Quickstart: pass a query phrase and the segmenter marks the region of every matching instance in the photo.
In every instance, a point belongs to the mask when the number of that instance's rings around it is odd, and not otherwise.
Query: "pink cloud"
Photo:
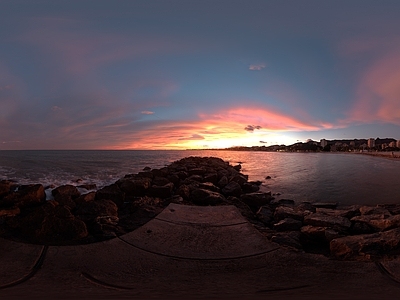
[[[349,113],[349,121],[357,121],[361,123],[384,122],[400,125],[400,55],[400,51],[396,51],[395,53],[387,54],[383,56],[370,66],[360,80],[357,91],[355,103]]]

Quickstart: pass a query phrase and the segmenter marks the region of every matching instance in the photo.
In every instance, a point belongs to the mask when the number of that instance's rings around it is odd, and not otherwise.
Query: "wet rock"
[[[303,221],[304,217],[304,216],[303,212],[295,210],[294,208],[284,206],[280,206],[275,209],[274,216],[275,221],[278,222],[281,220],[288,218],[291,218],[296,220]]]
[[[96,192],[88,192],[90,193],[83,194],[74,200],[76,204],[84,203],[86,202],[90,202],[95,200]]]
[[[89,191],[90,190],[95,190],[97,189],[97,185],[95,184],[83,184],[76,187],[80,188],[85,189]]]
[[[286,206],[294,206],[295,202],[294,200],[288,199],[275,199],[270,202],[270,205],[275,206],[275,207],[283,205]]]
[[[6,195],[11,192],[14,187],[14,183],[10,181],[6,180],[1,180],[0,183],[0,198],[5,196]]]
[[[236,206],[244,217],[252,223],[258,223],[257,218],[253,211],[251,210],[249,206],[242,202],[239,198],[231,196],[229,196],[226,201],[229,204]]]
[[[393,215],[395,215],[400,214],[400,204],[378,204],[377,207],[381,207],[386,209]]]
[[[218,174],[215,172],[211,173],[208,173],[204,175],[204,181],[206,182],[210,182],[214,184],[214,185],[218,183]]]
[[[191,192],[190,196],[190,200],[195,204],[204,206],[209,205],[215,205],[220,204],[226,202],[226,200],[224,196],[218,193],[214,192],[204,189],[196,189]]]
[[[63,197],[69,197],[70,199],[74,199],[80,196],[80,193],[76,187],[72,185],[62,185],[52,190],[52,194],[55,200],[58,201],[57,199]]]
[[[12,207],[16,206],[22,209],[25,208],[39,205],[44,202],[46,198],[45,191],[43,185],[39,184],[33,184],[31,185],[25,185],[19,186],[18,191],[9,194],[0,200],[0,207]]]
[[[270,192],[266,193],[262,192],[256,192],[254,193],[250,193],[241,195],[240,200],[245,203],[251,207],[257,207],[257,208],[267,204],[270,203],[273,198]]]
[[[105,199],[113,201],[118,207],[122,207],[124,203],[125,197],[125,193],[121,190],[117,184],[111,184],[113,185],[106,186],[96,192],[95,199],[96,201]]]
[[[327,227],[336,228],[341,230],[345,230],[350,228],[351,226],[351,221],[346,218],[338,216],[332,216],[319,213],[314,213],[316,214],[310,214],[304,217],[304,222],[306,225],[310,225],[320,227]]]
[[[346,209],[340,209],[320,208],[316,208],[316,213],[321,213],[327,215],[334,216],[338,216],[350,219],[355,216],[360,214],[359,208],[356,206],[352,206]]]
[[[260,189],[261,188],[257,185],[256,184],[244,183],[242,186],[243,193],[249,193],[258,192]]]
[[[388,254],[398,254],[400,249],[400,228],[396,228],[388,231],[369,234],[350,236],[333,239],[330,243],[330,251],[332,256],[342,259],[369,259],[377,256],[379,257]]]
[[[390,216],[385,215],[387,214],[375,214],[371,215],[363,215],[354,217],[350,220],[353,222],[358,222],[367,224],[370,227],[378,231],[383,231],[397,227],[400,227],[400,215]]]
[[[163,186],[170,183],[170,182],[167,178],[163,177],[156,176],[152,181],[152,185]]]
[[[201,176],[202,179],[202,175],[204,175],[207,171],[207,169],[203,167],[198,167],[200,168],[193,168],[188,170],[189,175],[197,175]]]
[[[150,178],[144,177],[139,177],[135,178],[125,178],[121,180],[120,179],[117,183],[121,190],[125,193],[127,197],[131,198],[136,197],[140,197],[145,195],[151,185],[152,180]]]
[[[257,218],[264,224],[266,225],[270,225],[272,223],[273,219],[273,213],[270,207],[266,205],[264,205],[260,207],[256,214]]]
[[[246,183],[248,179],[248,176],[241,174],[237,174],[233,176],[232,176],[230,180],[230,182],[234,182],[238,184],[240,185],[238,186],[242,186],[245,182]]]
[[[303,225],[301,221],[290,218],[286,218],[282,220],[281,220],[273,225],[273,229],[277,230],[278,231],[292,231],[299,230],[302,226]]]
[[[267,180],[272,178],[270,177],[272,176],[266,176],[265,179],[267,179]]]
[[[386,218],[391,216],[391,213],[386,208],[380,207],[361,206],[359,209],[361,215],[379,215],[384,217],[382,218]]]
[[[358,234],[369,234],[374,232],[375,230],[368,225],[367,223],[352,221],[352,225],[350,229],[350,233],[353,234],[357,235]]]
[[[237,182],[233,181],[230,181],[226,186],[222,188],[222,194],[226,196],[233,196],[238,197],[242,194],[242,190],[240,186]]]
[[[241,166],[240,164],[236,165],[232,167],[237,171],[240,171],[242,167]]]

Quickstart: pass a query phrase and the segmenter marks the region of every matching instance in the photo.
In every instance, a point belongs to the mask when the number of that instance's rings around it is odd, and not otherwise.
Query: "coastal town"
[[[393,138],[381,138],[360,139],[353,139],[333,140],[321,139],[319,142],[309,139],[305,142],[298,142],[291,145],[274,145],[268,146],[264,145],[260,146],[253,146],[249,147],[245,146],[237,146],[224,149],[224,150],[247,151],[257,151],[280,152],[373,152],[390,153],[400,151],[400,141]]]

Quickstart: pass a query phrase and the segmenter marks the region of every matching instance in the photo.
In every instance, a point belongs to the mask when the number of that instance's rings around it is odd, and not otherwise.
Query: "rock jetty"
[[[40,184],[22,185],[6,180],[0,181],[0,236],[18,241],[38,244],[57,245],[79,244],[96,242],[122,235],[139,227],[153,218],[171,203],[206,206],[225,205],[235,205],[240,211],[266,238],[283,246],[306,252],[320,253],[337,259],[356,260],[367,260],[398,255],[400,251],[400,205],[390,205],[337,207],[336,203],[323,203],[297,202],[290,199],[275,199],[270,192],[260,191],[261,181],[248,181],[248,176],[241,173],[241,164],[233,166],[219,158],[209,157],[188,157],[172,163],[164,168],[154,169],[148,167],[136,174],[129,174],[110,185],[95,191],[83,193],[76,186],[65,185],[54,188],[51,192],[53,200],[47,200],[44,186]]]

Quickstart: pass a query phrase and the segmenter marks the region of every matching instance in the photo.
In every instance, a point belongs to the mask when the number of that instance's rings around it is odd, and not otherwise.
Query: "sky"
[[[400,1],[340,0],[242,0],[161,0],[91,0],[0,0],[0,149],[188,149],[291,144],[309,139],[400,138]]]

